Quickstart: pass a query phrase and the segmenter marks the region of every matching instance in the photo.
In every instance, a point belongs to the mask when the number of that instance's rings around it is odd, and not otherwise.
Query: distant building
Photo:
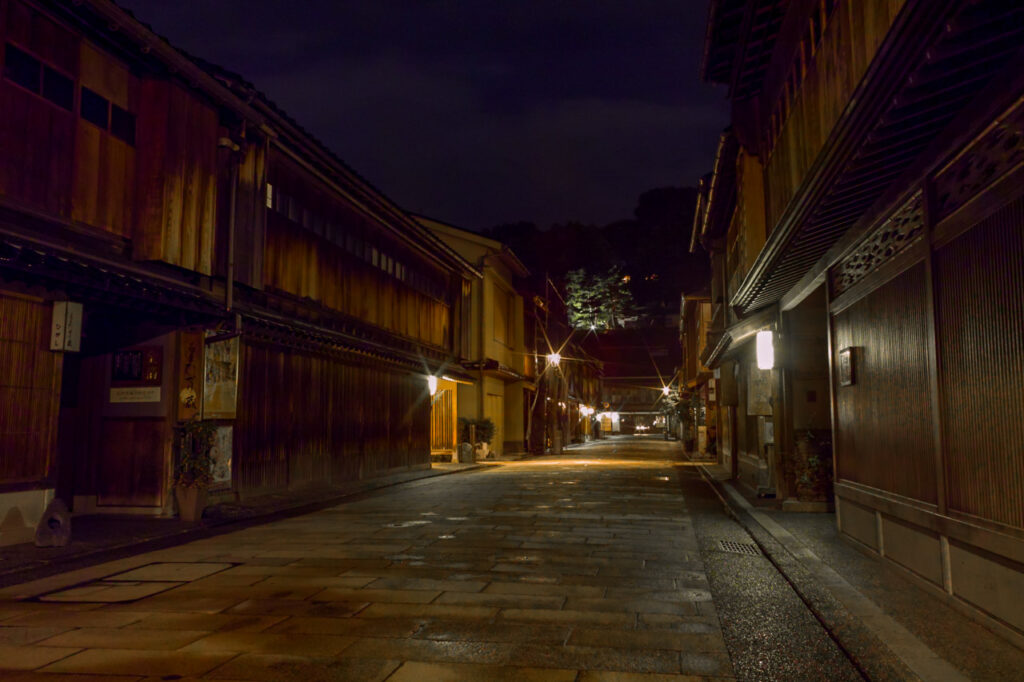
[[[426,217],[417,217],[417,221],[436,235],[462,257],[474,265],[483,276],[472,281],[464,295],[463,318],[460,322],[462,356],[459,362],[473,375],[474,382],[442,381],[442,389],[455,391],[457,417],[469,419],[489,419],[496,425],[495,437],[488,448],[497,455],[525,453],[525,431],[529,406],[535,390],[535,357],[527,345],[523,291],[529,272],[510,249],[498,241]],[[443,447],[434,450],[442,454]]]
[[[664,416],[665,388],[677,393],[679,387],[674,384],[680,356],[678,327],[656,324],[589,333],[584,336],[581,343],[588,353],[603,363],[601,410],[604,415],[602,430],[612,427],[613,432],[629,433],[663,431],[667,426]]]
[[[712,316],[712,308],[709,295],[705,293],[683,295],[681,304],[680,343],[682,350],[682,360],[679,374],[681,379],[679,388],[682,393],[682,415],[680,436],[687,451],[703,456],[717,454],[719,421],[717,409],[716,381],[713,371],[702,363],[701,357],[708,343]]]

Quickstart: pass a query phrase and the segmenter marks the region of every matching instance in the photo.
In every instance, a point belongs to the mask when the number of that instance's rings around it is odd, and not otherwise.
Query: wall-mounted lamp
[[[669,386],[665,386],[662,388],[662,392],[664,396],[668,396],[670,393],[670,388]]]
[[[436,394],[438,385],[438,378],[433,375],[427,375],[427,380],[429,393],[432,397]]]
[[[559,366],[561,358],[560,354],[556,352],[548,354],[546,357],[547,361],[550,365]]]
[[[773,331],[758,331],[756,337],[756,350],[757,364],[759,369],[764,370],[773,369],[775,360],[774,356],[773,335]]]

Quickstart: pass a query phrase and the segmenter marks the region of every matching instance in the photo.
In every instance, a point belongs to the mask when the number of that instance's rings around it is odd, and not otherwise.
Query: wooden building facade
[[[791,453],[810,409],[809,394],[828,390],[838,529],[843,535],[1018,642],[1024,632],[1024,409],[1020,396],[1024,367],[1021,321],[1024,317],[1024,76],[1024,7],[994,0],[790,0],[716,0],[711,3],[703,78],[728,85],[733,108],[731,142],[721,144],[714,174],[698,236],[716,248],[722,311],[709,364],[744,361],[739,345],[760,329],[775,332],[777,363],[770,383],[775,409],[774,441],[781,454]],[[783,493],[789,484],[780,472],[774,481]]]
[[[171,514],[175,432],[188,419],[212,419],[218,424],[216,485],[227,498],[379,475],[390,471],[429,466],[430,411],[427,374],[457,373],[463,286],[480,273],[358,176],[242,78],[179,52],[133,17],[107,1],[0,0],[0,455],[0,545],[29,540],[43,508],[56,494],[77,512]]]

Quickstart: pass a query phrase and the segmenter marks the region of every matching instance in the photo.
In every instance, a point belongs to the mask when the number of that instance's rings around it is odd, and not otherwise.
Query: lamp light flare
[[[438,378],[432,375],[428,375],[427,379],[429,394],[433,397],[436,393],[438,385]]]
[[[759,331],[756,336],[756,350],[757,364],[759,369],[764,370],[772,369],[774,366],[774,357],[773,334],[771,331]]]
[[[559,366],[561,358],[560,354],[556,352],[548,354],[546,357],[547,361],[550,365]]]
[[[670,393],[670,388],[669,386],[665,386],[662,388],[662,392],[664,396],[668,396]]]

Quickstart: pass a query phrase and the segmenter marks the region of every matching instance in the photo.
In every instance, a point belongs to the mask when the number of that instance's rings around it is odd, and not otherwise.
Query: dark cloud
[[[181,48],[243,74],[372,183],[407,208],[475,229],[522,219],[544,224],[570,220],[605,223],[630,215],[638,195],[649,187],[691,184],[710,167],[717,134],[728,118],[724,93],[699,84],[697,75],[706,11],[704,0],[351,0],[304,0],[300,2],[217,0],[169,3],[164,0],[124,0],[123,4]]]

